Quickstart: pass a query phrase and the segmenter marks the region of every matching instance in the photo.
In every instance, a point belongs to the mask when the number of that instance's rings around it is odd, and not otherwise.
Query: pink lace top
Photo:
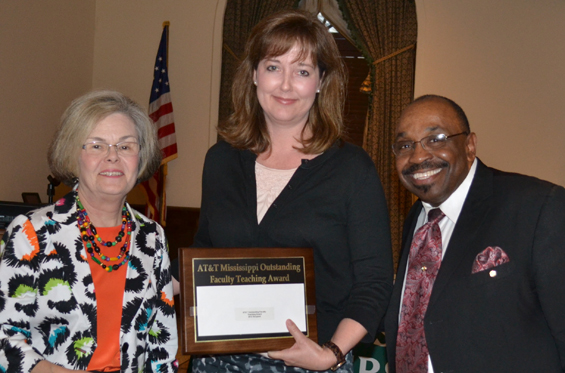
[[[255,164],[255,169],[257,189],[257,217],[258,223],[260,223],[270,206],[288,183],[297,168],[285,170],[274,169],[266,167],[257,162]]]

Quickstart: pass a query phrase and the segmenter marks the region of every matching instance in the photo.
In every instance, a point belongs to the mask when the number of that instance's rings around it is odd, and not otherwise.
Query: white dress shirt
[[[439,207],[446,216],[439,223],[442,239],[442,258],[444,256],[457,221],[468,193],[476,171],[477,163],[477,159],[475,159],[470,169],[468,174],[464,180],[460,185]],[[423,208],[418,218],[414,233],[422,226],[427,223],[429,210],[435,208],[428,203],[422,201]],[[431,357],[429,354],[428,359],[428,373],[434,373],[431,361]],[[405,283],[405,277],[402,292],[399,319],[401,314]],[[405,275],[406,277],[407,272],[406,270]]]

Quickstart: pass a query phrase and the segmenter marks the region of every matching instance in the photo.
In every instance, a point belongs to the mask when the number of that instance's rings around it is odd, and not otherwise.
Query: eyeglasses
[[[444,147],[449,139],[463,134],[467,135],[469,132],[462,132],[452,135],[448,136],[444,134],[431,135],[423,138],[419,141],[398,141],[392,145],[392,150],[394,154],[398,157],[406,156],[414,152],[417,143],[420,143],[424,150],[431,151],[439,149]]]
[[[102,157],[108,155],[111,147],[114,147],[118,155],[123,156],[138,156],[140,149],[140,144],[135,142],[121,142],[117,144],[112,145],[101,142],[94,141],[82,145],[82,149],[84,149],[88,155],[94,156],[98,156]]]

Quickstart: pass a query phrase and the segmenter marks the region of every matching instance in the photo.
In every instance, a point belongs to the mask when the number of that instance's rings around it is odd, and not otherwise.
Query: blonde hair
[[[159,167],[162,158],[155,127],[143,108],[129,98],[118,92],[107,90],[90,92],[74,100],[63,114],[60,125],[49,148],[48,155],[48,161],[51,171],[56,178],[68,185],[72,185],[76,183],[79,173],[79,165],[78,160],[83,144],[99,122],[111,114],[118,113],[125,115],[134,123],[140,145],[139,162],[137,179],[138,183],[149,179]]]
[[[218,133],[231,145],[240,149],[248,149],[258,154],[270,149],[271,142],[266,125],[264,113],[259,103],[253,81],[253,75],[261,60],[283,55],[296,46],[300,49],[298,57],[301,60],[310,57],[319,70],[321,81],[320,90],[310,110],[307,122],[302,134],[307,127],[312,135],[310,138],[300,138],[303,146],[301,151],[306,154],[316,154],[327,150],[343,133],[343,111],[347,80],[347,75],[337,46],[331,34],[317,18],[309,13],[297,10],[286,10],[267,17],[254,27],[245,47],[245,57],[235,74],[232,90],[232,97],[234,112],[226,121],[218,126]]]

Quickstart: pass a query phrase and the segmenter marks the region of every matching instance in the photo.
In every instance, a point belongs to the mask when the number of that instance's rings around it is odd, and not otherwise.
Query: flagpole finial
[[[163,23],[163,27],[165,27],[170,26],[170,22],[168,21],[164,21]]]

